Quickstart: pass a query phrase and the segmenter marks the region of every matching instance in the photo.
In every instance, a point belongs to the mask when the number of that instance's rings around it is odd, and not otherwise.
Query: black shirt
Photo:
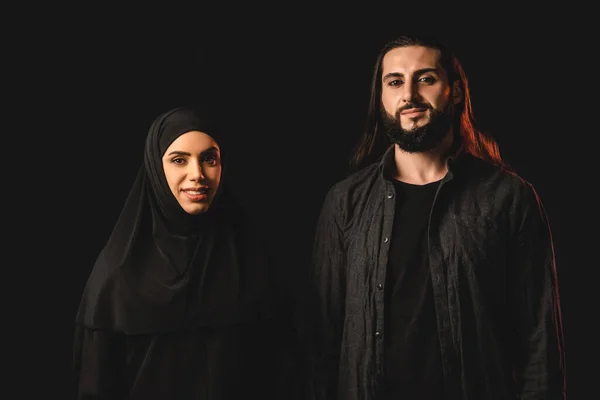
[[[439,182],[435,182],[424,185],[415,185],[397,181],[392,181],[396,190],[396,207],[389,254],[385,290],[385,353],[386,399],[404,399],[441,400],[443,391],[443,379],[431,280],[428,261],[427,244],[427,225],[433,201]]]
[[[427,227],[427,247],[446,399],[564,399],[564,354],[559,301],[551,235],[542,203],[532,185],[510,171],[464,153],[448,160],[449,171],[438,186]],[[380,289],[385,285],[396,206],[396,190],[389,173],[394,164],[394,151],[392,146],[381,161],[366,167],[334,185],[327,194],[318,221],[312,259],[312,290],[306,290],[314,304],[312,327],[312,390],[318,400],[380,400],[386,382],[385,291]]]

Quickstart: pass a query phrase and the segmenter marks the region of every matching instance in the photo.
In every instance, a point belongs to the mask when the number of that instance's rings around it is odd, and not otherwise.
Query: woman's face
[[[207,134],[199,131],[190,131],[181,135],[169,145],[162,158],[163,167],[168,185],[181,207],[189,214],[193,215],[205,212],[208,210],[220,184],[221,173],[222,169],[219,146],[213,138]]]

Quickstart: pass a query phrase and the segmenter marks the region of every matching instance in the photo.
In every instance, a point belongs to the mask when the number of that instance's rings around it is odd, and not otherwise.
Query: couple
[[[458,59],[443,44],[426,37],[402,36],[384,45],[375,64],[366,129],[353,157],[353,172],[327,192],[317,224],[305,298],[297,304],[287,302],[268,251],[254,221],[226,188],[227,140],[206,109],[178,108],[156,118],[148,133],[142,165],[111,236],[98,257],[84,291],[76,320],[74,364],[78,399],[239,399],[253,396],[261,399],[374,400],[401,399],[565,399],[565,366],[559,298],[551,235],[543,206],[533,186],[503,163],[494,139],[476,128],[473,116],[466,76]],[[291,309],[301,307],[302,323],[293,322]]]

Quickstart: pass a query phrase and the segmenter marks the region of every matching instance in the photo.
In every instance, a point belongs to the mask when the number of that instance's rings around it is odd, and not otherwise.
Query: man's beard
[[[395,117],[388,113],[382,107],[382,116],[384,131],[391,141],[396,144],[403,150],[410,153],[425,152],[429,151],[437,147],[442,140],[446,137],[452,125],[452,106],[448,105],[441,111],[435,110],[431,106],[423,104],[409,104],[397,110]],[[402,111],[410,108],[425,108],[430,111],[430,121],[424,125],[407,130],[401,127],[400,116]]]

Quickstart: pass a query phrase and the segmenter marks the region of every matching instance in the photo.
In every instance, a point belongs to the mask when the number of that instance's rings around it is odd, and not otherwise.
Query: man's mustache
[[[404,111],[410,109],[418,108],[425,109],[431,109],[431,107],[429,104],[417,103],[407,103],[407,104],[397,110],[395,114],[396,118],[400,118],[400,114]]]

